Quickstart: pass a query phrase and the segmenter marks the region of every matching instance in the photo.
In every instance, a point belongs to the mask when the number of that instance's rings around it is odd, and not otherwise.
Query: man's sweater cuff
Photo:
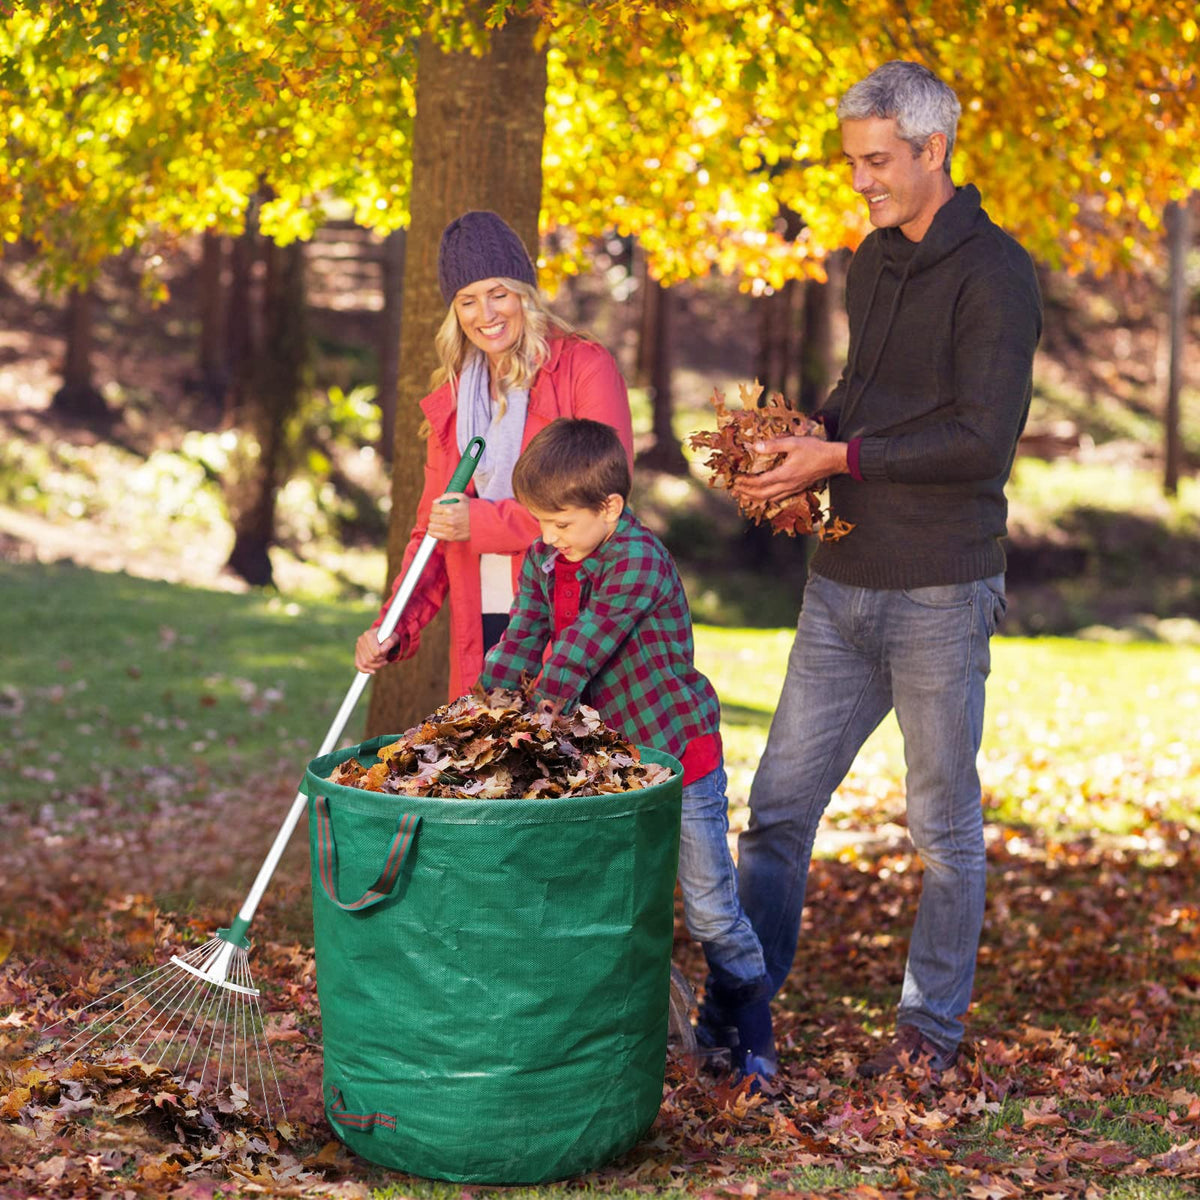
[[[861,436],[850,440],[847,444],[847,467],[851,477],[858,481],[864,480],[860,468],[860,460],[862,441]]]
[[[886,455],[888,439],[884,437],[854,439],[859,443],[851,469],[853,476],[860,481],[874,479],[881,480],[887,478],[886,463]],[[850,463],[850,454],[848,450],[848,466]]]

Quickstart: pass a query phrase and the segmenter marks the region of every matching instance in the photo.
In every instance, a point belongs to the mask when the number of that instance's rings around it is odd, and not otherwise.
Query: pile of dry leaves
[[[13,1172],[10,1182],[25,1182],[35,1192],[46,1184],[71,1185],[71,1176],[86,1194],[87,1182],[121,1173],[124,1167],[136,1168],[138,1181],[148,1185],[181,1182],[200,1172],[206,1177],[216,1168],[235,1178],[274,1185],[302,1184],[322,1180],[322,1174],[295,1152],[296,1130],[283,1121],[273,1128],[260,1123],[237,1092],[205,1093],[197,1085],[180,1083],[165,1068],[122,1057],[70,1060],[48,1053],[18,1065],[0,1086],[0,1118],[7,1122],[16,1143],[24,1141],[31,1152],[39,1151],[79,1124],[92,1130],[94,1153],[88,1156],[61,1155],[57,1160],[31,1162]],[[144,1136],[159,1144],[158,1154],[146,1154],[126,1122],[136,1122]]]
[[[638,749],[605,724],[594,709],[584,706],[567,714],[532,705],[520,691],[499,689],[468,694],[441,708],[376,753],[379,761],[368,768],[352,756],[330,775],[332,782],[372,791],[404,795],[449,798],[555,798],[616,793],[652,786],[670,778],[669,768],[642,761]]]
[[[211,930],[214,917],[177,922],[158,913],[145,896],[127,896],[87,911],[88,938],[83,945],[55,948],[45,937],[54,921],[36,909],[6,959],[0,943],[0,1046],[0,1196],[25,1200],[140,1200],[144,1197],[207,1200],[227,1194],[285,1196],[362,1200],[370,1190],[345,1181],[351,1161],[322,1118],[319,1023],[312,949],[269,941],[255,944],[255,957],[268,1010],[263,1035],[273,1045],[287,1117],[271,1121],[238,1086],[207,1087],[117,1046],[129,1024],[120,1008],[111,1009],[112,1023],[92,1040],[93,1029],[81,1029],[97,992],[114,997],[113,985],[136,979]],[[164,996],[162,1017],[178,1000]]]
[[[779,453],[760,453],[754,449],[755,443],[764,440],[792,436],[825,437],[824,426],[792,408],[781,393],[769,393],[763,406],[757,405],[761,387],[756,383],[738,385],[742,410],[727,408],[723,392],[715,388],[712,398],[718,421],[717,431],[692,434],[689,439],[691,447],[712,451],[705,464],[712,472],[708,486],[730,490],[738,476],[761,474],[779,465],[785,457]],[[769,501],[738,500],[739,512],[756,523],[768,522],[773,532],[791,535],[816,532],[820,540],[837,540],[849,533],[853,526],[839,519],[824,514],[819,496],[822,484],[796,495]]]

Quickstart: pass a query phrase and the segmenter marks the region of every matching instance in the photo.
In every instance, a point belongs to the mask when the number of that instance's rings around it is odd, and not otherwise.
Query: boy
[[[569,710],[584,701],[634,743],[653,747],[678,757],[684,768],[679,876],[688,928],[703,947],[710,972],[697,1036],[704,1048],[728,1047],[738,1077],[773,1078],[777,1066],[769,1003],[770,987],[760,944],[739,903],[735,868],[727,844],[728,822],[717,694],[694,664],[690,615],[681,582],[668,551],[626,508],[631,481],[626,455],[612,427],[588,419],[559,418],[534,437],[516,462],[512,476],[514,495],[539,523],[542,537],[528,550],[506,632],[486,657],[479,682],[485,689],[519,686],[523,677],[536,678],[534,696]]]

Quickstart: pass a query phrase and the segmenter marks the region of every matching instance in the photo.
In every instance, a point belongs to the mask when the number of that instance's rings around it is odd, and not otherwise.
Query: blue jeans
[[[688,930],[702,945],[711,974],[729,987],[762,982],[767,974],[760,942],[739,901],[737,874],[728,845],[728,823],[725,772],[721,764],[716,770],[683,786],[682,820],[678,874]]]
[[[751,791],[749,827],[738,842],[741,900],[760,939],[775,991],[788,975],[795,954],[814,839],[821,816],[868,736],[894,707],[905,747],[907,828],[924,867],[921,895],[910,945],[897,1022],[914,1025],[945,1050],[957,1046],[964,1032],[960,1018],[968,1008],[984,911],[986,866],[980,784],[975,763],[982,736],[985,684],[990,667],[989,640],[1005,608],[1003,576],[961,584],[902,590],[852,588],[813,574],[808,583],[780,699]]]

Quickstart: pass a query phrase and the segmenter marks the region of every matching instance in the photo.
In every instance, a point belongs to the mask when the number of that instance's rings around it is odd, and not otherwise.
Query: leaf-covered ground
[[[889,1026],[920,876],[919,863],[901,842],[816,863],[800,955],[776,1010],[784,1065],[780,1079],[759,1098],[672,1066],[656,1125],[629,1155],[581,1179],[529,1191],[540,1196],[584,1189],[611,1196],[676,1190],[700,1196],[978,1197],[1184,1197],[1200,1189],[1200,847],[1188,828],[1158,820],[1126,838],[1058,840],[1027,830],[990,825],[991,893],[967,1049],[960,1066],[937,1083],[920,1075],[860,1083],[852,1068]],[[56,809],[0,815],[5,864],[0,1024],[6,1043],[0,1085],[0,1197],[256,1196],[481,1195],[488,1189],[428,1184],[353,1159],[335,1142],[320,1109],[320,1024],[307,924],[306,862],[299,834],[261,912],[250,962],[268,1008],[267,1030],[288,1106],[288,1125],[268,1130],[248,1110],[121,1064],[86,1069],[37,1050],[36,1031],[81,1001],[102,994],[174,946],[195,943],[231,916],[213,897],[237,896],[288,800],[280,780],[247,780],[245,789],[130,816],[123,801],[96,791],[69,818]],[[697,983],[702,974],[698,952],[680,928],[675,958]],[[149,894],[208,897],[172,912],[156,911]]]

